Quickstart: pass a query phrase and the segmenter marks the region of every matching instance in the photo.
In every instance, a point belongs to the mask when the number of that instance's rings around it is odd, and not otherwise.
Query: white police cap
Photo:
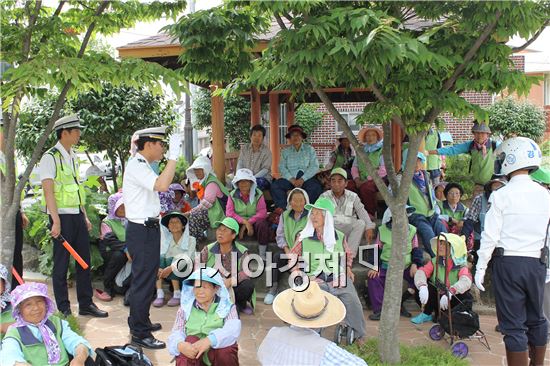
[[[140,138],[151,138],[160,140],[164,140],[166,136],[166,132],[167,126],[162,126],[160,127],[156,127],[139,130],[134,133]]]
[[[81,128],[80,120],[77,114],[71,114],[73,115],[66,116],[59,119],[55,122],[54,127],[54,131],[61,130],[59,129],[77,128]]]

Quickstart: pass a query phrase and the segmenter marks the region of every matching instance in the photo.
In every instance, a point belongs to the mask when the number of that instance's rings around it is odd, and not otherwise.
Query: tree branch
[[[52,130],[55,122],[59,117],[59,113],[65,102],[66,96],[72,84],[72,83],[69,79],[64,86],[56,102],[52,116],[49,121],[34,150],[28,165],[25,170],[15,189],[14,197],[19,197],[23,188],[27,181],[33,168],[41,154],[46,141]],[[84,37],[79,51],[77,57],[82,58],[97,22],[94,20],[89,26],[87,31]],[[99,17],[110,4],[108,1],[102,1],[96,10],[94,16]]]
[[[376,170],[368,158],[363,148],[358,141],[352,130],[350,128],[346,121],[334,105],[326,93],[322,89],[318,87],[315,81],[311,78],[309,78],[312,88],[319,97],[345,134],[356,151],[356,156],[363,160],[367,168],[367,171],[374,181],[376,185],[386,202],[393,202],[393,197],[382,179],[376,174]]]
[[[369,84],[368,76],[367,76],[366,72],[362,66],[361,65],[357,65],[356,67],[366,84],[368,84],[370,89],[372,90],[378,100],[382,102],[386,102],[387,100],[380,90],[377,85],[373,82]],[[403,128],[405,128],[405,126],[400,116],[395,114],[393,115],[392,116],[392,122],[396,123],[397,124]]]
[[[534,35],[532,35],[534,36],[521,46],[512,48],[512,52],[515,53],[519,52],[525,49],[535,41],[542,33],[545,29],[550,23],[550,19],[544,23],[541,27]]]
[[[288,29],[284,23],[284,22],[280,16],[281,15],[275,14],[275,18],[279,26],[282,30],[286,30]]]
[[[493,21],[486,25],[483,31],[466,54],[462,63],[455,70],[450,78],[445,81],[441,90],[441,93],[444,93],[450,90],[454,85],[459,76],[463,73],[466,67],[473,58],[481,46],[487,39],[491,33],[494,29],[497,23],[501,16],[501,12],[497,10]],[[425,117],[424,122],[429,124],[433,123],[441,111],[441,109],[433,107],[430,111]]]

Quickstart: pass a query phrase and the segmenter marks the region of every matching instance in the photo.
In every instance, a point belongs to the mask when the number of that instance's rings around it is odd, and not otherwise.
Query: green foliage
[[[30,225],[28,229],[24,231],[24,242],[31,245],[42,251],[39,257],[39,271],[46,275],[51,276],[53,267],[53,245],[49,231],[49,223],[48,216],[44,213],[40,201],[24,211],[29,219]],[[91,270],[96,270],[103,264],[103,260],[99,252],[97,244],[99,240],[100,231],[99,230],[102,217],[106,215],[107,195],[96,193],[87,190],[87,201],[85,206],[88,217],[92,225],[92,232],[90,230]],[[75,262],[71,259],[69,267],[69,273],[71,277],[75,275]]]
[[[309,136],[316,128],[322,124],[324,113],[317,111],[319,104],[302,104],[295,112],[295,124],[299,124],[304,130]]]
[[[406,366],[427,365],[465,366],[469,364],[467,360],[459,359],[453,356],[451,352],[447,349],[443,348],[439,345],[433,345],[420,345],[408,346],[400,345],[401,361],[398,365]],[[366,342],[364,346],[360,347],[355,344],[346,347],[347,350],[366,361],[369,366],[385,366],[389,364],[381,362],[378,352],[378,339],[372,338]]]
[[[546,116],[544,110],[537,106],[527,101],[520,102],[510,97],[498,101],[487,108],[489,115],[490,128],[494,134],[500,134],[505,138],[513,136],[523,136],[528,137],[536,141],[540,140],[546,129]]]
[[[229,95],[224,98],[224,122],[225,134],[232,149],[239,150],[240,144],[249,142],[250,118],[250,101],[240,96],[233,96]],[[211,132],[211,92],[205,89],[199,89],[194,98],[193,103],[193,109],[192,113],[194,126],[199,129],[207,128],[209,135]]]
[[[67,321],[71,330],[81,336],[84,336],[83,332],[78,321],[77,317],[71,314],[71,315],[67,317],[62,313],[59,311],[57,311],[53,314],[56,316]]]
[[[470,155],[466,154],[461,154],[463,155],[447,156],[445,162],[446,166],[445,175],[445,181],[459,183],[464,189],[465,194],[462,197],[462,201],[472,198],[471,196],[473,191],[474,183],[472,176],[469,174],[470,162],[471,160]]]
[[[16,149],[18,153],[17,155],[28,163],[41,135],[48,123],[53,113],[56,99],[57,96],[50,93],[41,98],[34,98],[24,104],[19,117],[19,121],[18,132],[15,137]],[[55,145],[57,141],[56,135],[52,132],[48,138],[41,152],[41,155],[51,147]],[[67,103],[64,108],[60,111],[60,115],[70,114],[72,110],[70,103]]]

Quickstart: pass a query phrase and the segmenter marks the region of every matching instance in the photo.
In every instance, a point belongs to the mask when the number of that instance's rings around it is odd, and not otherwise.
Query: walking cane
[[[82,258],[74,249],[62,235],[60,234],[57,238],[62,241],[62,244],[65,248],[84,270],[88,269],[89,267],[88,265]]]

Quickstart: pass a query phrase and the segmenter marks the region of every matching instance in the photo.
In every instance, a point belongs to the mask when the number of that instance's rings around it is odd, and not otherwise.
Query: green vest
[[[485,157],[484,158],[482,152],[475,149],[472,149],[470,152],[471,157],[470,168],[470,173],[473,179],[475,184],[483,185],[490,180],[494,172],[494,166],[493,147],[493,142],[491,141],[489,146]]]
[[[202,339],[208,336],[210,332],[216,329],[222,328],[224,324],[224,319],[219,317],[216,311],[218,303],[214,302],[210,305],[208,312],[198,309],[194,305],[192,308],[191,313],[185,326],[186,335],[193,335],[198,337]]]
[[[340,151],[336,151],[336,159],[334,164],[333,169],[335,168],[339,168],[343,167],[345,160],[344,161],[344,156]]]
[[[104,219],[103,222],[104,223],[111,228],[112,231],[116,236],[119,241],[124,242],[126,241],[126,229],[123,224],[120,220],[112,219]]]
[[[426,136],[425,141],[425,150],[436,150],[438,144],[439,136],[438,132],[434,130],[430,130]],[[431,154],[427,156],[427,169],[428,171],[432,170],[436,170],[440,169],[441,165],[441,157],[435,154]]]
[[[217,198],[212,207],[208,209],[208,216],[211,228],[215,228],[215,222],[223,220],[225,216],[224,207],[222,207],[222,203],[220,202],[220,198]],[[222,199],[226,199],[229,194],[228,190],[226,188],[213,174],[209,174],[203,184],[204,187],[211,183],[215,183],[220,189],[223,195]]]
[[[306,214],[297,221],[292,217],[290,215],[292,210],[287,210],[283,212],[283,219],[284,231],[285,239],[290,249],[294,246],[297,235],[304,229],[307,223],[308,216]]]
[[[437,264],[437,268],[436,265],[437,261],[437,257],[432,258],[433,270],[432,277],[431,275],[430,280],[435,286],[436,282],[436,267],[437,269],[437,279],[441,284],[445,284],[445,267],[442,265]],[[458,274],[461,267],[455,266],[450,270],[448,277],[448,281],[446,285],[448,288],[458,282]]]
[[[237,250],[235,251],[232,250],[232,253],[236,253],[237,257],[237,272],[241,271],[241,258],[244,253],[249,250],[245,246],[235,241],[235,246]],[[212,250],[217,243],[218,242],[214,242],[207,246],[208,254],[206,266],[214,268],[216,260],[215,259],[215,254]],[[255,288],[252,295],[250,300],[252,307],[255,308],[256,298],[256,293]]]
[[[78,208],[83,205],[84,205],[86,197],[84,187],[83,185],[79,184],[79,178],[78,163],[73,160],[73,165],[72,167],[64,163],[61,153],[57,148],[53,147],[46,152],[46,154],[50,154],[53,158],[56,166],[56,172],[54,180],[54,194],[57,208]],[[42,205],[46,207],[45,197],[43,192],[42,197]]]
[[[367,153],[366,153],[371,163],[375,169],[378,169],[380,165],[380,158],[382,155],[382,148],[381,148],[373,152]],[[369,175],[367,171],[366,165],[358,156],[357,158],[356,158],[358,162],[357,166],[359,171],[359,175],[361,180],[366,180]]]
[[[441,214],[449,216],[449,217],[459,221],[462,220],[466,212],[466,208],[463,204],[459,202],[457,206],[457,209],[453,212],[451,208],[446,204],[446,200],[442,202],[438,202],[438,204],[441,210]]]
[[[336,234],[336,242],[332,253],[327,251],[324,244],[321,241],[308,238],[303,239],[302,244],[302,254],[308,263],[308,267],[306,271],[306,275],[318,275],[317,271],[320,265],[320,259],[323,259],[329,272],[327,274],[336,272],[335,264],[337,267],[338,265],[333,258],[333,254],[344,253],[343,241],[344,235],[341,231],[335,230]]]
[[[11,305],[8,304],[1,312],[0,315],[0,324],[4,325],[5,324],[10,324],[15,322],[15,319],[13,318]],[[4,333],[0,333],[0,341],[4,338]]]
[[[233,201],[235,213],[245,219],[249,219],[254,216],[257,212],[257,206],[260,199],[263,193],[258,189],[255,190],[255,197],[254,202],[245,203],[242,199],[238,197],[237,192],[237,188],[230,193]]]
[[[19,344],[24,357],[25,361],[33,365],[52,365],[65,366],[69,364],[68,352],[67,352],[62,339],[62,328],[61,319],[53,315],[48,318],[47,324],[55,335],[60,348],[60,359],[58,363],[52,364],[48,364],[48,358],[46,348],[43,342],[40,341],[34,337],[28,327],[10,327],[7,332],[5,338],[14,338]]]
[[[383,243],[382,251],[380,255],[380,258],[383,263],[388,264],[391,256],[392,244],[392,233],[390,229],[385,225],[381,225],[379,228],[380,241]],[[405,269],[410,265],[412,261],[411,257],[412,249],[412,242],[414,237],[416,233],[416,228],[409,224],[409,227],[407,244],[404,251],[405,263]]]
[[[413,182],[410,187],[409,192],[409,204],[416,209],[415,213],[423,215],[427,217],[431,217],[434,213],[435,201],[434,203],[432,195],[433,189],[428,174],[424,173],[424,177],[427,185],[427,189],[428,197],[423,193],[420,190]]]

